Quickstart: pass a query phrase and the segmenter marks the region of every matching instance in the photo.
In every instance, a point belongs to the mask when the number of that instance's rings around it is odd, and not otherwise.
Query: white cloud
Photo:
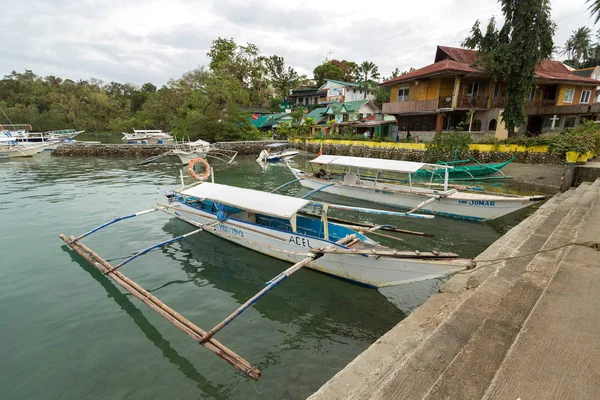
[[[274,0],[213,0],[202,2],[187,0],[135,0],[124,2],[114,0],[62,1],[28,1],[0,0],[3,17],[2,33],[0,37],[0,75],[31,68],[38,75],[53,75],[77,80],[93,77],[108,81],[130,82],[140,84],[149,81],[159,86],[207,62],[206,53],[216,37],[231,37],[239,43],[251,42],[259,46],[263,53],[280,55],[299,72],[312,75],[312,69],[324,60],[330,50],[333,58],[360,62],[367,60],[376,62],[383,76],[388,76],[393,69],[419,68],[432,62],[436,45],[458,46],[477,18],[484,24],[491,15],[501,18],[500,6],[495,0],[432,0],[427,2],[330,0],[326,1],[283,2]],[[559,24],[554,43],[561,47],[572,31],[585,24],[595,30],[584,0],[558,0],[553,3],[553,19]]]

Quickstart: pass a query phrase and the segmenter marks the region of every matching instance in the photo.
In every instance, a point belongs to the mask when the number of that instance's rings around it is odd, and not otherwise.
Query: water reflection
[[[307,269],[298,272],[288,281],[259,300],[253,306],[263,317],[286,324],[292,323],[299,326],[299,336],[327,337],[331,338],[340,335],[363,341],[374,340],[374,326],[388,326],[403,319],[405,314],[389,302],[375,290],[366,288],[314,271]],[[181,242],[181,251],[188,260],[182,262],[182,268],[192,280],[202,286],[208,282],[215,287],[230,294],[241,305],[264,287],[264,283],[289,267],[288,263],[260,254],[206,233],[200,233]],[[190,228],[188,224],[173,218],[164,227],[165,231],[175,236],[188,232]],[[195,266],[189,260],[197,260],[201,262],[201,267]],[[370,312],[374,306],[378,309],[377,313]],[[166,256],[173,257],[170,251],[165,251]],[[356,319],[357,313],[362,316]]]
[[[108,295],[108,297],[113,299],[119,306],[123,310],[127,313],[146,338],[152,342],[154,346],[162,352],[163,356],[189,379],[197,383],[197,388],[202,390],[206,394],[215,397],[221,398],[223,389],[212,384],[208,379],[198,372],[192,363],[186,358],[180,355],[161,334],[159,330],[153,325],[149,321],[140,310],[133,304],[128,296],[120,291],[120,289],[108,278],[81,256],[70,249],[67,245],[63,245],[62,249],[69,253],[71,260],[75,262],[103,287]]]

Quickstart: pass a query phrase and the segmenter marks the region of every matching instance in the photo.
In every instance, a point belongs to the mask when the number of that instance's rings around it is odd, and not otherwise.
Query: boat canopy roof
[[[267,215],[289,219],[311,201],[267,192],[213,183],[203,183],[185,190],[181,193],[203,200],[209,200],[249,211]]]
[[[288,146],[288,143],[269,143],[271,144],[267,144],[266,147],[273,148],[285,147]]]
[[[354,167],[406,173],[413,173],[420,169],[453,168],[450,166],[440,165],[394,160],[345,156],[327,155],[322,155],[310,161],[310,162],[322,165],[334,165]]]

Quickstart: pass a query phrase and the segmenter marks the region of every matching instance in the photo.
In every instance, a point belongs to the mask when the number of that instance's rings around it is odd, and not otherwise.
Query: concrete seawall
[[[174,148],[174,146],[169,144],[109,144],[78,142],[62,144],[51,153],[56,156],[117,156],[134,157],[138,156],[149,157],[161,154]],[[230,150],[236,151],[240,154],[253,154],[258,155],[265,147],[268,143],[278,143],[283,141],[268,140],[266,141],[249,141],[227,142],[219,142],[214,144],[215,147]]]
[[[564,246],[573,242],[600,242],[600,179],[591,184],[584,183],[550,199],[537,211],[493,244],[477,258],[480,267],[472,272],[456,275],[443,286],[440,291],[366,350],[311,396],[309,400],[360,399],[588,399],[600,398],[600,347],[596,345],[600,340],[600,297],[597,290],[600,285],[600,245],[595,249],[584,246]],[[488,264],[482,260],[504,259]]]

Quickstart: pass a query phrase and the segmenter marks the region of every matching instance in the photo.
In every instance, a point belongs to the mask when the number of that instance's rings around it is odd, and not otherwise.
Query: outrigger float
[[[458,218],[482,221],[491,220],[508,214],[545,199],[545,196],[518,196],[486,193],[481,191],[471,192],[460,191],[449,187],[449,171],[454,168],[449,165],[432,164],[382,159],[327,155],[322,155],[310,161],[311,164],[320,166],[317,172],[304,171],[288,166],[295,178],[302,186],[314,190],[378,203],[428,213]],[[413,181],[413,175],[427,173],[430,177],[430,182],[421,183]],[[442,168],[444,172],[443,186],[439,188],[432,182]],[[385,172],[409,175],[407,181],[384,176]],[[364,170],[371,171],[371,175],[365,175]],[[335,172],[336,167],[341,170]]]
[[[366,236],[371,233],[398,240],[402,239],[377,232],[382,231],[428,236],[422,233],[399,229],[386,225],[375,226],[337,219],[332,223],[328,217],[328,210],[345,210],[400,217],[429,218],[434,216],[362,208],[331,204],[207,182],[189,185],[165,194],[168,204],[158,204],[153,208],[109,221],[77,237],[59,235],[65,243],[103,273],[199,343],[254,380],[258,379],[261,372],[215,339],[214,335],[264,295],[301,268],[306,267],[374,288],[403,284],[446,276],[461,270],[473,268],[473,260],[460,258],[457,254],[444,252],[399,251],[384,246]],[[123,266],[154,249],[199,233],[206,232],[253,250],[295,264],[267,282],[265,287],[212,329],[206,332],[169,307],[122,273]],[[147,247],[114,266],[82,243],[82,239],[117,222],[148,214],[159,210],[186,222],[196,228],[188,233]]]

